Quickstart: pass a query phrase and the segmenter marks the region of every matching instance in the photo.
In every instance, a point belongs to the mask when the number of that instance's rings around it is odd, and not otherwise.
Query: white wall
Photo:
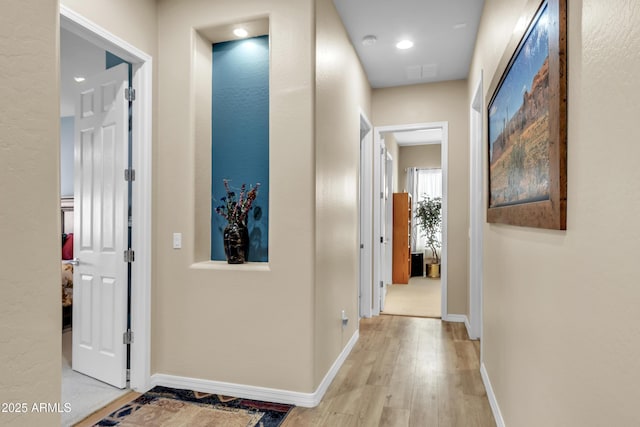
[[[401,146],[399,150],[399,164],[398,168],[399,182],[399,186],[403,191],[406,189],[407,169],[412,167],[423,168],[442,168],[441,155],[441,144],[427,144],[429,145],[407,146]]]
[[[60,196],[72,197],[74,193],[74,117],[61,117],[60,122]]]
[[[315,379],[320,381],[358,328],[359,204],[358,188],[360,153],[360,109],[370,117],[370,88],[362,68],[331,0],[316,0],[316,126],[315,147],[316,237],[315,272],[316,276],[315,295]],[[351,320],[344,330],[341,323],[342,309]]]
[[[372,120],[375,126],[386,126],[419,123],[448,121],[449,125],[448,158],[448,264],[447,268],[448,314],[468,314],[468,230],[469,168],[469,129],[467,84],[466,79],[446,82],[405,86],[393,88],[375,89],[372,96]],[[402,190],[405,184],[398,182],[398,189]],[[403,172],[399,171],[399,180]]]
[[[154,212],[155,234],[152,334],[152,372],[207,380],[301,392],[313,392],[317,384],[313,371],[314,279],[314,196],[315,192],[313,126],[313,2],[308,0],[292,2],[281,0],[220,0],[215,2],[196,0],[160,0],[158,4],[158,81],[158,142],[155,148]],[[268,16],[270,28],[270,223],[269,262],[231,266],[222,261],[209,261],[211,183],[211,43],[205,35],[220,27],[253,19]],[[172,250],[171,237],[174,232],[183,232],[183,250]]]
[[[640,425],[638,408],[640,376],[640,291],[637,265],[640,237],[640,169],[637,165],[640,154],[640,129],[637,125],[640,109],[637,75],[640,70],[640,4],[634,0],[570,0],[568,10],[568,161],[567,231],[554,231],[490,224],[484,226],[484,362],[506,426],[625,426]],[[525,5],[526,0],[487,0],[479,32],[468,91],[471,100],[479,70],[485,70],[485,109],[489,96],[487,89],[506,45]]]
[[[4,2],[0,16],[0,151],[0,233],[2,266],[0,273],[0,404],[27,403],[26,413],[0,411],[0,424],[4,426],[60,425],[59,413],[39,413],[31,411],[33,403],[59,403],[61,394],[61,316],[60,265],[59,156],[59,106],[57,1],[25,0],[18,2]]]

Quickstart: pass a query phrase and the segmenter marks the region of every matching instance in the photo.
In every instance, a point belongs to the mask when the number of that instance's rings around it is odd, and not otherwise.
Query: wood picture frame
[[[488,183],[487,222],[560,230],[566,230],[567,169],[567,27],[566,0],[530,0],[498,67],[488,93],[492,95],[487,105],[488,129]]]

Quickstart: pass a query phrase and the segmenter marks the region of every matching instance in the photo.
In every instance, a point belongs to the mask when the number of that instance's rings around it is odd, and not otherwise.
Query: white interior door
[[[80,89],[76,101],[75,132],[74,196],[75,200],[74,249],[77,264],[74,269],[72,369],[120,388],[126,387],[126,362],[127,353],[123,338],[127,328],[127,264],[124,259],[124,253],[127,248],[128,206],[127,183],[124,178],[124,171],[127,167],[128,145],[128,103],[125,99],[124,93],[128,80],[128,64],[121,64],[86,80]]]
[[[380,270],[379,278],[381,283],[380,296],[380,311],[384,310],[385,301],[387,290],[386,272],[387,268],[386,262],[387,256],[387,252],[391,250],[389,243],[389,236],[393,230],[388,230],[386,225],[387,209],[387,205],[389,202],[389,194],[387,191],[387,176],[388,172],[387,161],[387,152],[383,139],[380,154],[380,187],[381,191],[380,216],[381,237],[380,242],[381,246],[380,251],[380,257],[378,261]]]
[[[385,258],[384,262],[386,267],[383,279],[387,285],[392,283],[393,235],[393,159],[390,153],[387,151],[386,157],[385,182],[385,205],[386,209],[384,218],[385,222]]]
[[[373,248],[372,241],[372,177],[373,135],[371,131],[372,127],[362,112],[360,118],[360,180],[359,184],[360,208],[360,261],[359,310],[360,316],[368,318],[372,316],[372,293],[373,279],[372,252]]]

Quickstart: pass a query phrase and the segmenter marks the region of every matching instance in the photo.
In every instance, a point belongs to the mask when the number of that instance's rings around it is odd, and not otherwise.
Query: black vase
[[[234,222],[228,224],[225,228],[223,234],[224,249],[228,264],[242,264],[248,259],[249,243],[249,236],[247,227],[243,224]]]

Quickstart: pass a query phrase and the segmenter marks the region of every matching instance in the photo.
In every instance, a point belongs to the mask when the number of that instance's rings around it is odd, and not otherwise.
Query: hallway
[[[359,340],[337,374],[319,405],[314,408],[295,407],[281,427],[358,427],[492,427],[496,425],[479,371],[480,342],[468,340],[464,324],[447,322],[435,319],[387,315],[361,320]],[[93,416],[81,422],[77,426],[90,426],[140,394],[130,393]]]
[[[414,426],[427,427],[475,426],[482,427],[495,425],[479,370],[479,341],[470,341],[463,323],[442,322],[437,319],[416,318],[395,316],[380,316],[360,321],[360,339],[338,373],[319,406],[315,408],[295,408],[284,423],[282,427],[305,426]]]

